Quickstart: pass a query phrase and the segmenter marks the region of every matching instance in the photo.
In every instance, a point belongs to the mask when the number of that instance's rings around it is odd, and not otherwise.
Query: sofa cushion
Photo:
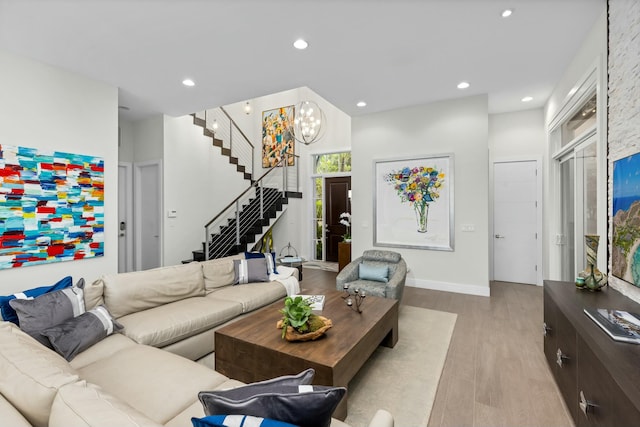
[[[64,385],[78,381],[78,373],[60,356],[51,350],[43,346],[12,323],[3,321],[0,325],[0,393],[35,427],[46,427],[48,423],[49,413],[58,388]]]
[[[209,291],[220,287],[231,286],[234,282],[234,260],[243,259],[243,255],[241,254],[201,262],[206,290]]]
[[[99,305],[103,305],[104,303],[103,292],[104,294],[104,283],[100,278],[91,283],[85,283],[84,291],[85,307],[86,310],[90,310],[94,308]]]
[[[83,367],[102,359],[107,358],[116,353],[128,347],[134,346],[138,345],[134,341],[122,334],[114,334],[109,336],[80,353],[70,362],[70,365],[76,369]]]
[[[0,420],[2,420],[2,425],[6,426],[15,427],[32,427],[31,425],[13,405],[9,402],[0,394]],[[198,402],[197,402],[199,407],[203,406]]]
[[[203,297],[193,297],[139,312],[133,313],[123,317],[118,320],[125,328],[123,333],[130,338],[139,343],[158,347],[162,347],[212,328],[242,313],[242,306],[238,302],[223,300],[216,300]]]
[[[265,282],[269,281],[269,276],[266,259],[264,258],[245,259],[239,260],[234,260],[234,280],[233,284],[246,284],[252,282]]]
[[[9,302],[11,306],[16,312],[18,316],[20,324],[20,328],[44,345],[51,348],[51,344],[47,338],[41,334],[42,330],[54,326],[79,315],[85,312],[83,291],[84,283],[84,279],[80,279],[74,286],[43,294],[33,299],[14,299]]]
[[[274,281],[272,282],[251,283],[242,285],[237,285],[230,287],[220,288],[207,295],[208,299],[233,301],[241,304],[243,313],[249,312],[268,304],[272,303],[287,295],[286,290],[280,282]]]
[[[92,383],[100,385],[109,394],[116,396],[156,422],[164,424],[192,404],[199,391],[216,389],[227,381],[227,377],[190,360],[159,349],[143,345],[138,345],[121,350],[109,357],[79,369],[82,378]]]
[[[113,316],[118,319],[123,316],[194,296],[203,296],[205,292],[203,275],[200,263],[194,262],[188,264],[164,267],[143,271],[106,275],[102,277],[104,288],[104,302]]]
[[[73,359],[76,355],[115,332],[123,328],[119,323],[114,320],[105,307],[101,305],[76,317],[50,328],[41,331],[41,334],[47,337],[55,351],[69,361]]]
[[[55,291],[72,286],[72,276],[67,276],[50,286],[43,286],[23,291],[15,294],[4,296],[0,296],[0,320],[9,321],[19,325],[18,317],[15,311],[8,302],[14,299],[32,299],[46,293]]]
[[[104,391],[101,387],[82,381],[61,387],[53,402],[48,427],[157,427],[162,426],[119,399]]]

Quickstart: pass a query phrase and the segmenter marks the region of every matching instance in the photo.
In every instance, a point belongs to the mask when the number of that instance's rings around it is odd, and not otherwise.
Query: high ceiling
[[[351,116],[459,97],[488,93],[490,112],[506,112],[542,106],[597,18],[607,9],[604,0],[0,0],[0,47],[119,87],[120,104],[131,109],[122,116],[133,121],[159,112],[177,116],[215,106],[224,105],[303,86],[308,87]],[[292,43],[301,36],[310,44],[304,52],[293,48]],[[501,18],[501,12],[508,7],[514,10],[511,18]],[[181,82],[186,78],[194,79],[196,87],[184,87]],[[471,86],[463,91],[455,88],[460,81],[468,81]],[[355,106],[360,99],[368,103],[364,109]],[[530,103],[520,102],[524,96],[534,97]]]

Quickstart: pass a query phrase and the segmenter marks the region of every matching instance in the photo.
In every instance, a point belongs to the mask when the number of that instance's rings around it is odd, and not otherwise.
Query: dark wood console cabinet
[[[585,307],[612,308],[640,313],[640,305],[609,287],[600,292],[592,292],[576,289],[572,282],[544,281],[544,353],[559,389],[577,426],[640,426],[640,345],[616,342],[582,312]]]

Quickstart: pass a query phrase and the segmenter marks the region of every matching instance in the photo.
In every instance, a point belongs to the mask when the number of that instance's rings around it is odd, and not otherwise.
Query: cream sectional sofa
[[[105,276],[85,288],[86,309],[103,303],[125,328],[121,333],[111,335],[79,354],[70,363],[53,351],[43,346],[12,323],[0,321],[0,425],[21,427],[130,426],[191,426],[190,417],[201,417],[205,415],[197,397],[198,391],[228,389],[242,384],[193,361],[213,351],[213,332],[221,325],[286,295],[286,287],[294,286],[297,280],[285,277],[290,271],[282,275],[281,281],[232,286],[233,261],[241,256],[138,272]],[[393,426],[393,419],[389,413],[381,410],[374,415],[370,426]],[[342,422],[332,419],[332,426],[346,426]]]
[[[294,292],[298,290],[297,269],[278,267],[280,274],[271,276],[274,281],[234,285],[234,259],[244,259],[243,254],[211,260],[136,272],[106,275],[89,285],[85,285],[85,299],[87,311],[99,304],[104,304],[110,312],[125,328],[123,333],[137,343],[153,346],[195,360],[213,352],[215,330],[230,321],[286,296],[288,287]]]

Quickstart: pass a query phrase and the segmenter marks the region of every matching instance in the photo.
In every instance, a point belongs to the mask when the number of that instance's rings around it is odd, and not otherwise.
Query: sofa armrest
[[[345,266],[338,274],[336,278],[336,290],[343,290],[344,283],[345,284],[359,279],[359,265],[362,260],[362,257],[359,257],[354,260]]]

